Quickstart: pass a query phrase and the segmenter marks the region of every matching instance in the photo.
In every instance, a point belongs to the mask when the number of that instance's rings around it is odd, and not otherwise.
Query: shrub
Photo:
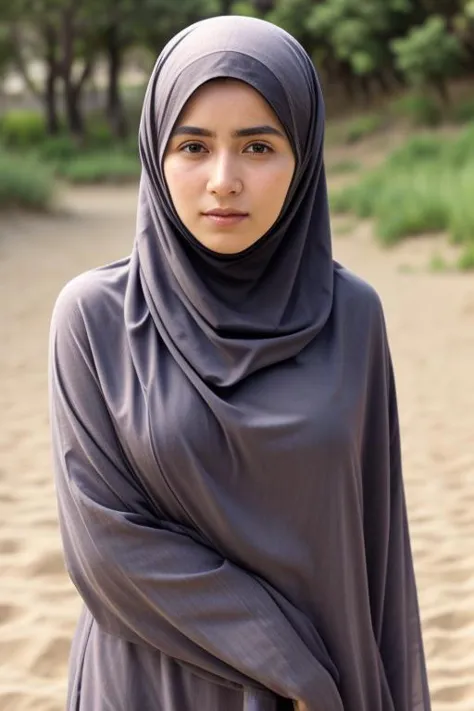
[[[409,171],[413,168],[418,166],[422,163],[431,162],[442,157],[445,147],[446,141],[440,137],[429,135],[422,135],[420,136],[415,136],[407,140],[405,144],[391,153],[386,161],[386,167],[395,170],[404,170]]]
[[[367,114],[353,119],[347,126],[345,132],[345,142],[350,144],[355,143],[380,131],[384,124],[384,118],[379,114]]]
[[[463,54],[461,41],[448,27],[447,19],[441,15],[431,14],[422,25],[412,27],[405,37],[392,40],[391,47],[394,53],[397,67],[406,77],[411,84],[417,86],[433,86],[444,99],[446,92],[446,80],[458,71]]]
[[[140,172],[140,164],[137,158],[127,154],[115,151],[117,152],[101,153],[80,156],[64,164],[60,168],[60,174],[68,180],[74,183],[99,183],[103,182],[112,183],[124,182],[130,180],[139,178]]]
[[[468,243],[474,244],[474,160],[460,169],[453,169],[451,176],[450,184],[446,188],[446,199],[449,206],[449,230],[452,241],[457,244]]]
[[[4,145],[10,148],[16,148],[23,149],[38,145],[46,136],[46,127],[44,119],[41,114],[37,112],[22,110],[10,110],[3,115],[0,120],[0,139]]]
[[[40,158],[48,162],[59,163],[67,161],[72,159],[78,155],[80,150],[75,140],[68,135],[60,135],[56,137],[49,137],[44,140],[39,147],[37,153]]]
[[[454,122],[462,124],[474,121],[474,99],[468,99],[454,106],[451,112],[450,117]]]
[[[99,150],[106,148],[110,148],[116,141],[115,137],[114,137],[108,124],[104,121],[102,117],[93,117],[88,120],[86,143],[89,148]]]
[[[54,178],[51,170],[31,157],[26,158],[17,156],[1,151],[0,156],[0,207],[24,207],[32,209],[45,209],[49,207],[54,191]]]
[[[449,230],[452,241],[461,244],[474,245],[474,128],[471,127],[454,140],[443,139],[431,136],[413,138],[388,158],[384,165],[368,173],[358,182],[331,196],[331,208],[337,212],[353,212],[361,217],[372,217],[376,219],[378,237],[384,244],[392,244],[405,236],[437,231]],[[466,264],[470,257],[464,257]]]
[[[465,249],[458,261],[458,268],[465,271],[470,270],[474,270],[474,244],[469,244]]]
[[[326,170],[328,174],[335,175],[357,172],[361,166],[359,162],[351,160],[343,160],[327,165]]]
[[[392,109],[397,116],[408,119],[411,124],[416,127],[434,127],[439,125],[443,119],[443,113],[439,102],[433,97],[428,94],[417,94],[409,94],[400,98],[392,103]]]
[[[449,210],[443,186],[446,182],[446,177],[439,174],[438,170],[431,170],[431,167],[419,166],[418,170],[412,171],[408,174],[402,171],[392,175],[388,174],[381,183],[379,194],[374,207],[374,212],[377,222],[377,234],[382,243],[389,245],[396,243],[404,236],[414,235],[445,230],[448,226],[449,218]],[[442,169],[441,165],[437,168]]]

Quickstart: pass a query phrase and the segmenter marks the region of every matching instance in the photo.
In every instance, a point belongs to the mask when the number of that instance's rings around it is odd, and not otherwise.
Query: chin
[[[233,239],[231,235],[226,234],[221,237],[214,235],[212,239],[202,238],[196,235],[196,239],[205,247],[210,250],[220,254],[237,254],[247,249],[258,240],[256,239],[251,240]]]

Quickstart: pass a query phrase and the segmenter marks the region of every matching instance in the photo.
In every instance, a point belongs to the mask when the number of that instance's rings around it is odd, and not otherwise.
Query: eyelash
[[[201,149],[206,147],[197,142],[191,142],[186,144],[185,144],[179,148],[179,152],[186,152],[191,155],[200,155],[201,151],[197,152],[191,151],[185,151],[186,148],[193,146],[199,146]],[[268,145],[262,142],[255,142],[250,144],[247,148],[254,146],[264,147],[266,149],[265,152],[258,152],[252,154],[256,155],[264,155],[274,152],[272,148]]]

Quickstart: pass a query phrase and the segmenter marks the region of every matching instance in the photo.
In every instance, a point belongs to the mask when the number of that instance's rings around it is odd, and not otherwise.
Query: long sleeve
[[[81,310],[76,302],[63,296],[56,306],[52,321],[50,353],[50,401],[54,463],[61,533],[67,569],[86,605],[99,625],[108,632],[134,643],[143,644],[227,682],[254,689],[256,694],[269,690],[283,697],[304,702],[309,711],[343,711],[337,687],[337,675],[311,623],[297,611],[287,615],[258,580],[200,541],[186,528],[160,519],[124,457],[101,391]],[[298,631],[294,621],[300,621]]]
[[[389,427],[390,479],[389,523],[387,555],[379,647],[387,682],[393,703],[394,711],[430,711],[431,707],[424,653],[413,561],[410,541],[407,511],[402,473],[400,435],[396,390],[392,362],[388,354],[388,401],[389,405],[388,420]]]

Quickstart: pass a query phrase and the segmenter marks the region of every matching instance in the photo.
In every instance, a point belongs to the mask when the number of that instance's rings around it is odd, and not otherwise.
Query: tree
[[[423,25],[411,29],[405,37],[394,40],[391,45],[395,54],[397,65],[406,76],[410,83],[417,86],[430,86],[434,88],[445,102],[449,101],[446,79],[454,75],[459,69],[463,53],[461,44],[458,38],[448,30],[446,19],[438,15],[434,15],[429,17]]]

